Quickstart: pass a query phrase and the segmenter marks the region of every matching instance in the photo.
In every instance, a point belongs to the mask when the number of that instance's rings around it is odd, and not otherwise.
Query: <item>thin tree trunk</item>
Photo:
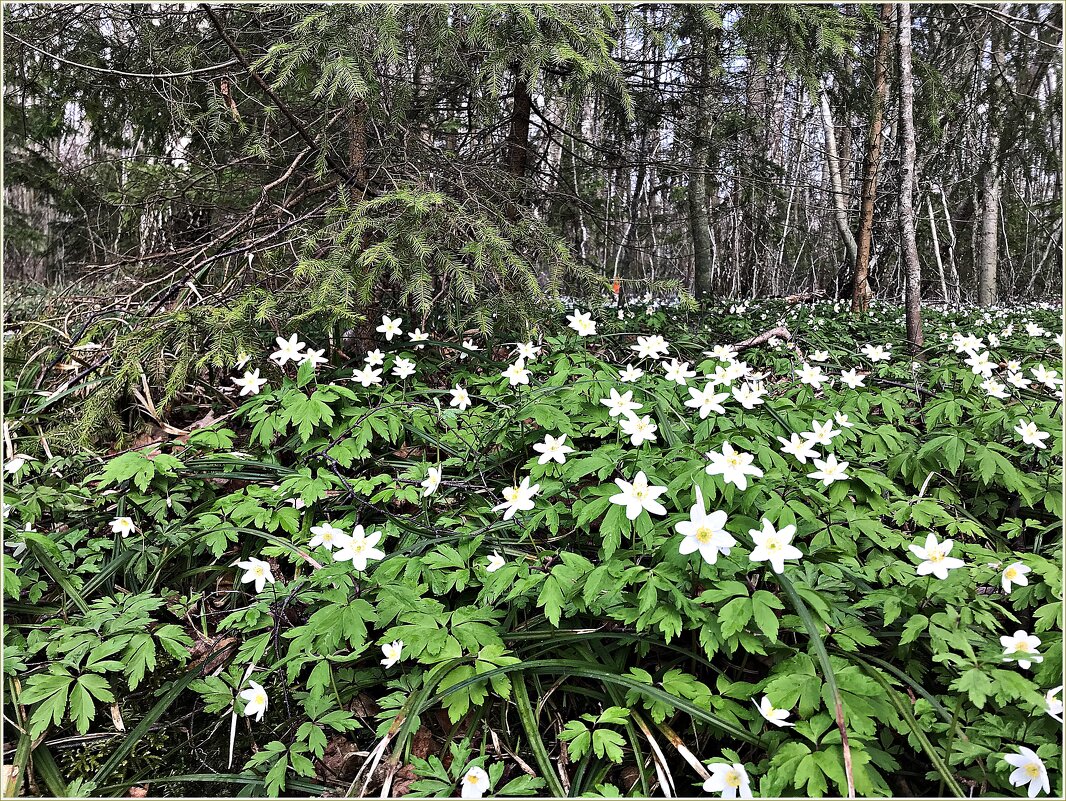
[[[1005,57],[1002,37],[993,26],[992,37],[992,59],[989,76],[989,107],[985,170],[982,177],[981,230],[978,278],[978,303],[983,306],[995,304],[997,297],[998,245],[999,210],[1001,192],[1000,169],[1000,120],[1004,98],[1003,73]],[[1002,13],[1003,4],[996,4],[995,9]]]
[[[880,28],[874,68],[874,97],[862,179],[858,247],[854,279],[852,312],[864,312],[868,309],[871,293],[869,285],[869,274],[876,189],[881,151],[883,113],[888,90],[887,65],[893,10],[892,4],[884,3],[880,11]]]
[[[826,91],[823,86],[820,92],[820,107],[825,140],[827,165],[831,180],[835,220],[846,249],[849,268],[854,269],[857,257],[857,246],[848,221],[845,203],[845,191],[843,185],[832,114]]]
[[[937,264],[939,281],[941,288],[942,298],[945,304],[950,303],[943,261],[940,251],[939,237],[932,204],[931,195],[926,195],[927,208],[934,255]]]
[[[706,202],[707,172],[709,160],[710,113],[709,108],[710,50],[708,32],[701,30],[700,35],[694,39],[694,44],[699,41],[700,65],[699,82],[695,90],[695,103],[696,115],[693,125],[693,140],[690,178],[687,193],[689,224],[693,247],[694,288],[697,299],[703,299],[711,296],[713,262],[709,228],[709,210]]]
[[[915,167],[916,147],[913,114],[913,83],[911,49],[911,16],[910,3],[904,2],[898,8],[899,15],[900,101],[900,129],[902,144],[900,207],[900,223],[905,271],[905,302],[907,337],[912,355],[917,353],[923,345],[923,337],[921,315],[921,279],[916,237],[913,197],[915,180]]]

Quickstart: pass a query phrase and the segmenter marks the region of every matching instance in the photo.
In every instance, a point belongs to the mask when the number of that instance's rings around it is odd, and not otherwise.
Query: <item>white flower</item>
[[[689,369],[689,362],[680,362],[676,359],[672,359],[664,368],[664,373],[666,378],[682,386],[687,385],[687,379],[696,376],[695,371]]]
[[[972,334],[963,335],[957,331],[952,337],[952,341],[957,353],[967,352],[972,354],[983,347],[983,343],[981,339]]]
[[[987,378],[991,376],[995,369],[995,365],[991,363],[987,352],[973,353],[969,358],[965,360],[965,363],[970,366],[973,373]]]
[[[1004,657],[1013,656],[1021,668],[1028,670],[1033,662],[1042,662],[1043,658],[1037,650],[1041,642],[1039,638],[1034,635],[1029,635],[1023,630],[1017,630],[1013,636],[1001,636],[1000,641],[1004,648]]]
[[[320,525],[311,527],[310,531],[314,535],[307,546],[312,549],[321,546],[325,546],[328,550],[332,551],[334,547],[343,547],[348,544],[350,537],[341,529],[334,526],[331,523],[327,522]]]
[[[391,319],[387,316],[383,316],[381,325],[376,328],[376,331],[384,334],[387,341],[391,341],[395,335],[402,334],[401,326],[402,322],[402,318]]]
[[[417,328],[408,335],[411,342],[423,342],[429,339],[429,334],[421,331],[421,330]],[[422,344],[415,347],[420,350],[424,348]]]
[[[553,460],[561,464],[565,463],[567,454],[573,452],[573,448],[564,444],[566,438],[566,434],[555,437],[546,434],[543,443],[537,443],[533,445],[533,449],[542,455],[538,458],[538,464],[542,465]]]
[[[609,411],[611,417],[622,415],[628,416],[642,408],[641,404],[637,403],[632,400],[633,394],[632,390],[627,391],[621,395],[612,387],[608,398],[601,399],[600,403],[608,407]]]
[[[753,409],[755,406],[763,403],[763,395],[767,392],[761,382],[745,382],[738,388],[734,388],[732,391],[734,398],[746,409]]]
[[[1008,372],[1006,382],[1018,388],[1027,388],[1032,384],[1031,380],[1027,378],[1020,372]]]
[[[239,695],[241,699],[245,701],[244,715],[250,717],[254,715],[257,722],[260,721],[268,706],[268,697],[263,687],[255,681],[249,680],[250,688],[242,691]]]
[[[726,414],[721,402],[729,398],[729,393],[715,393],[716,384],[712,381],[707,383],[702,391],[694,387],[688,389],[691,398],[683,403],[686,407],[698,409],[700,419],[705,419],[711,410],[718,414]]]
[[[462,342],[462,348],[469,351],[478,351],[480,350],[472,340],[464,339]],[[468,353],[462,350],[459,354],[461,360],[468,358]]]
[[[802,551],[790,544],[797,528],[793,525],[788,525],[778,531],[769,520],[762,518],[762,529],[751,529],[748,533],[752,538],[755,545],[749,556],[750,561],[755,562],[768,561],[774,573],[782,573],[784,569],[784,560],[802,559]]]
[[[808,458],[814,459],[818,457],[819,453],[811,447],[812,442],[796,433],[792,433],[790,439],[786,439],[780,436],[776,436],[782,445],[781,449],[783,453],[794,456],[800,463],[806,464]]]
[[[327,363],[328,360],[323,356],[325,349],[316,350],[309,348],[300,356],[299,364],[310,362],[316,369],[318,365]]]
[[[1034,446],[1038,448],[1045,448],[1046,446],[1043,441],[1051,435],[1039,430],[1036,426],[1035,422],[1029,422],[1022,418],[1018,423],[1014,430],[1021,438],[1025,444]]]
[[[276,337],[276,343],[279,349],[272,353],[270,358],[275,361],[282,367],[289,361],[300,361],[302,349],[305,347],[305,343],[299,340],[297,334],[294,334],[288,339],[280,337]]]
[[[591,312],[585,313],[575,310],[575,313],[567,316],[568,323],[569,327],[576,331],[579,336],[588,336],[596,333],[596,323],[591,320]]]
[[[735,450],[729,442],[723,442],[722,453],[711,452],[705,454],[712,461],[704,470],[709,475],[722,475],[723,481],[727,483],[732,483],[742,491],[747,489],[747,476],[762,477],[763,471],[752,464],[754,460],[753,455]]]
[[[4,463],[4,471],[12,475],[17,474],[27,462],[27,458],[19,455],[15,455],[9,459]]]
[[[1037,337],[1042,336],[1046,333],[1042,326],[1032,322],[1028,322],[1025,326],[1027,334],[1032,337]]]
[[[841,378],[842,382],[852,389],[865,386],[864,380],[865,374],[859,374],[855,368],[841,372]]]
[[[402,640],[396,640],[391,643],[387,643],[381,646],[382,653],[384,658],[379,663],[386,668],[391,668],[394,664],[401,659],[403,646],[404,644]]]
[[[704,792],[716,792],[721,793],[721,797],[727,799],[734,799],[738,797],[748,799],[753,797],[748,776],[742,764],[736,763],[731,765],[727,764],[715,764],[707,766],[712,776],[703,783]]]
[[[506,562],[505,558],[495,550],[488,558],[488,562],[486,566],[487,573],[493,573],[502,567],[503,567]]]
[[[243,378],[233,378],[233,382],[236,386],[241,388],[240,395],[242,397],[249,394],[256,395],[260,392],[262,387],[267,383],[267,379],[259,377],[261,372],[258,368],[253,371],[245,371]]]
[[[1011,585],[1026,586],[1028,582],[1026,575],[1031,572],[1031,568],[1019,562],[1015,562],[1004,569],[1002,576],[1002,585],[1004,593],[1009,594],[1011,591]]]
[[[652,335],[650,336],[638,336],[637,343],[631,346],[631,350],[635,351],[640,358],[648,358],[659,359],[668,352],[669,346],[665,339],[659,335]]]
[[[815,350],[810,356],[811,360],[817,362],[823,362],[827,361],[829,357],[829,353],[824,350]]]
[[[1024,746],[1020,746],[1018,754],[1004,754],[1004,760],[1015,769],[1010,775],[1008,780],[1012,786],[1017,787],[1028,784],[1028,798],[1035,798],[1042,790],[1050,795],[1051,790],[1049,778],[1044,764],[1035,752]]]
[[[401,357],[395,360],[392,369],[392,373],[402,380],[407,378],[415,372],[415,361]]]
[[[786,710],[774,708],[768,696],[764,695],[762,699],[756,705],[761,716],[771,724],[778,727],[794,727],[795,723],[787,722],[790,713]]]
[[[469,768],[461,781],[462,786],[460,796],[465,799],[480,799],[490,787],[490,780],[486,771],[479,767],[475,766]]]
[[[119,533],[124,538],[137,531],[137,529],[132,518],[124,516],[115,518],[110,524],[112,533]]]
[[[631,444],[636,448],[645,441],[654,442],[656,438],[657,425],[651,421],[650,416],[644,416],[639,418],[632,414],[620,420],[620,427],[625,434],[631,437]]]
[[[529,379],[530,371],[524,367],[524,361],[521,359],[510,365],[501,373],[502,377],[507,378],[511,387],[521,384],[529,385]]]
[[[827,379],[820,366],[814,366],[804,363],[799,370],[795,373],[802,383],[812,386],[816,390],[821,388],[822,385]]]
[[[369,367],[379,366],[383,365],[385,356],[380,349],[374,349],[366,354],[364,361]]]
[[[8,519],[13,508],[13,505],[8,503],[6,501],[2,503],[2,519]]]
[[[834,414],[834,421],[843,428],[850,428],[854,426],[854,424],[850,422],[847,414],[836,411]]]
[[[633,365],[627,365],[625,369],[620,372],[619,379],[624,382],[633,382],[639,380],[644,374],[643,370]]]
[[[268,563],[259,559],[250,556],[246,561],[237,561],[236,566],[242,570],[246,571],[240,580],[243,583],[254,582],[256,591],[258,593],[262,592],[266,583],[274,584],[275,580]]]
[[[732,361],[736,359],[737,355],[736,349],[731,345],[716,345],[709,351],[704,351],[704,355],[724,361]]]
[[[239,370],[243,370],[252,357],[244,351],[242,350],[238,352],[236,361],[233,365],[233,368]]]
[[[728,555],[732,547],[736,545],[736,541],[725,529],[727,518],[726,512],[719,510],[707,514],[701,489],[695,486],[696,501],[690,511],[690,520],[678,522],[675,527],[676,531],[684,537],[679,546],[679,554],[686,555],[698,550],[702,558],[709,564],[715,564],[719,553]]]
[[[610,497],[610,502],[616,504],[625,506],[626,517],[630,520],[634,520],[645,510],[650,514],[665,515],[666,511],[665,507],[655,499],[667,491],[666,486],[649,485],[646,474],[640,470],[631,483],[616,477],[615,482],[621,491],[617,494]]]
[[[435,492],[438,488],[441,482],[442,476],[442,469],[438,467],[429,467],[426,479],[423,480],[420,485],[424,490],[423,497],[427,497]]]
[[[1035,379],[1049,388],[1053,388],[1062,381],[1058,377],[1057,371],[1053,369],[1047,369],[1042,363],[1030,371]]]
[[[376,547],[383,534],[379,531],[366,535],[363,525],[356,525],[348,541],[333,553],[334,559],[339,562],[352,561],[354,569],[358,571],[366,571],[369,560],[380,560],[385,557],[385,553]]]
[[[518,343],[516,347],[516,356],[521,359],[526,360],[530,360],[535,358],[540,353],[541,347],[531,341],[524,343]]]
[[[452,397],[449,406],[456,407],[461,411],[465,411],[472,403],[470,396],[467,390],[460,385],[449,391]]]
[[[1009,372],[1021,372],[1021,361],[1014,359],[1008,359],[1005,363],[1005,369]]]
[[[359,383],[364,387],[368,387],[381,384],[381,369],[375,369],[369,365],[367,367],[353,370],[351,379]]]
[[[506,488],[502,492],[505,502],[493,507],[493,511],[504,511],[503,520],[510,520],[517,511],[527,511],[535,508],[533,498],[540,490],[540,483],[530,486],[530,477],[526,476],[520,484]]]
[[[867,344],[861,349],[864,355],[872,362],[888,361],[891,357],[889,350],[890,345],[877,345]]]
[[[964,560],[948,556],[954,545],[953,540],[947,539],[938,543],[936,536],[930,532],[926,539],[924,547],[913,544],[909,545],[909,550],[921,560],[916,571],[919,576],[931,574],[941,580],[946,579],[950,570],[965,566]]]
[[[850,462],[843,461],[838,463],[835,454],[829,454],[824,461],[814,457],[813,462],[817,470],[807,474],[810,477],[822,481],[824,486],[828,486],[837,481],[847,479],[849,475],[845,472]]]
[[[832,421],[827,420],[823,424],[812,420],[812,431],[800,434],[810,443],[825,446],[830,445],[835,437],[841,433],[840,430],[832,428]]]
[[[1064,702],[1056,696],[1064,689],[1062,684],[1051,690],[1045,695],[1046,711],[1051,717],[1060,723],[1064,722],[1063,714],[1064,710]]]

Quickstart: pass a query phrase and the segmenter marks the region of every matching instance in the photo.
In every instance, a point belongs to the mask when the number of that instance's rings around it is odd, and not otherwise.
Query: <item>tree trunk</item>
[[[883,113],[888,90],[887,67],[890,31],[892,23],[893,5],[886,3],[880,7],[880,28],[874,68],[874,93],[869,132],[863,170],[858,244],[852,303],[852,312],[864,312],[868,309],[871,293],[869,285],[869,271],[872,242],[872,234],[877,181],[881,151]]]
[[[904,2],[898,7],[899,17],[899,48],[900,70],[899,82],[900,110],[900,122],[899,127],[902,145],[900,203],[900,224],[905,272],[905,301],[907,336],[912,355],[917,353],[923,345],[921,313],[921,280],[916,237],[914,201],[916,144],[913,114],[913,101],[914,97],[911,50],[911,16],[910,3]]]
[[[834,123],[826,91],[823,86],[820,92],[820,107],[825,140],[826,159],[831,181],[835,220],[846,249],[849,268],[854,269],[857,257],[857,246],[848,221],[840,163],[836,142]]]
[[[515,79],[512,114],[507,144],[507,162],[509,173],[518,178],[523,178],[527,174],[530,123],[532,100],[526,80],[520,73],[517,65],[514,66]]]
[[[693,39],[694,44],[699,43],[697,50],[701,56],[700,61],[699,83],[695,88],[692,156],[690,177],[687,195],[689,223],[693,246],[694,288],[697,299],[707,298],[711,295],[713,264],[709,212],[706,201],[707,173],[709,158],[710,117],[709,108],[709,82],[710,74],[708,36],[707,31],[701,31],[699,36]]]
[[[1001,117],[1004,98],[1003,72],[1005,65],[1003,37],[993,25],[992,36],[992,61],[989,74],[988,127],[985,168],[982,178],[981,228],[978,277],[978,301],[981,306],[993,305],[997,299],[998,246],[999,208],[1001,191],[1000,168]],[[1004,6],[998,3],[995,10],[1002,11]]]

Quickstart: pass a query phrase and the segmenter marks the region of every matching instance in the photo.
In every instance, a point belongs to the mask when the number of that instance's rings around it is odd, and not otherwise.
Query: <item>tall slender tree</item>
[[[917,245],[914,202],[916,143],[914,120],[914,91],[912,62],[911,11],[910,3],[904,2],[899,5],[898,23],[899,31],[899,128],[902,154],[900,172],[900,208],[899,221],[905,271],[905,306],[907,337],[912,354],[918,352],[923,344],[921,312],[921,276]]]

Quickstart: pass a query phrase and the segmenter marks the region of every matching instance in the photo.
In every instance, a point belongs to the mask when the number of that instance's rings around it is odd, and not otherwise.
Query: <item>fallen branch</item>
[[[734,344],[733,348],[739,352],[762,344],[775,337],[787,341],[792,340],[792,334],[783,326],[779,326],[742,341]]]

